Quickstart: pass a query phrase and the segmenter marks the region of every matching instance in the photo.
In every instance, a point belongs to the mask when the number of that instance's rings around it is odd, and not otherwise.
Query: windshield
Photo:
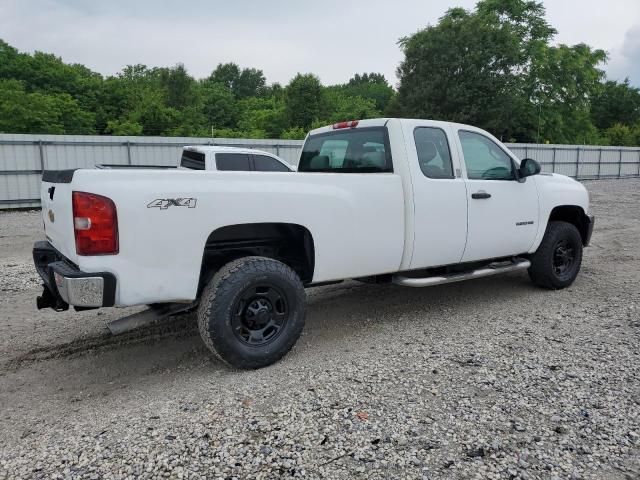
[[[387,131],[386,127],[369,127],[371,128],[348,129],[341,130],[309,136],[304,145],[298,169],[301,172],[372,173],[389,172],[393,171]]]

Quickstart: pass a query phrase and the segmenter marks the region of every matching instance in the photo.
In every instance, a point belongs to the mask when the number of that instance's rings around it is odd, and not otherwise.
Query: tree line
[[[583,44],[573,46],[552,44],[556,31],[546,20],[543,4],[527,0],[481,0],[473,10],[452,7],[438,22],[398,41],[405,57],[397,69],[399,82],[395,90],[380,73],[355,74],[347,83],[325,86],[314,73],[298,74],[286,85],[268,83],[262,70],[226,63],[217,65],[208,77],[196,80],[181,63],[172,67],[127,66],[116,75],[106,77],[80,64],[67,64],[55,55],[41,52],[23,53],[0,39],[0,133],[30,133],[239,137],[301,139],[310,128],[345,120],[392,116],[457,121],[482,127],[505,141],[519,142],[618,145],[640,145],[640,90],[629,83],[607,80],[602,68],[607,59],[606,53]]]

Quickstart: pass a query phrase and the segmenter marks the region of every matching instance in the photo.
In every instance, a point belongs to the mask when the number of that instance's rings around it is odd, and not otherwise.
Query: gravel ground
[[[0,383],[0,478],[368,478],[640,479],[640,179],[587,183],[598,219],[591,248],[586,249],[582,273],[571,288],[557,292],[536,289],[522,273],[424,289],[365,285],[353,282],[309,290],[309,312],[305,331],[297,346],[282,362],[258,371],[234,371],[215,361],[200,342],[192,314],[178,317],[170,323],[117,337],[108,336],[103,322],[131,313],[132,309],[57,313],[34,309],[38,283],[29,260],[31,244],[41,236],[39,212],[0,214]]]

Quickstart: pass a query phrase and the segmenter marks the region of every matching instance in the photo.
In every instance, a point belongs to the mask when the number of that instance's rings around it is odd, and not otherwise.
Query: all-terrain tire
[[[551,289],[564,289],[573,283],[579,272],[582,260],[583,250],[582,240],[579,232],[575,226],[569,223],[558,221],[556,222],[549,222],[541,244],[531,259],[531,265],[528,271],[532,282],[541,287]]]
[[[279,360],[293,347],[303,330],[306,312],[306,297],[303,285],[298,276],[290,267],[276,260],[263,257],[251,256],[241,258],[225,265],[215,274],[203,291],[198,309],[198,324],[201,337],[208,348],[220,359],[232,366],[244,369],[255,369],[267,366]]]

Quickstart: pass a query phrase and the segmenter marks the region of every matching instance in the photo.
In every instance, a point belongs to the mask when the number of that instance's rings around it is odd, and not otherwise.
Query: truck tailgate
[[[42,217],[46,238],[60,253],[73,262],[77,264],[73,223],[72,200],[72,186],[73,170],[62,170],[58,171],[44,171],[41,187]]]

